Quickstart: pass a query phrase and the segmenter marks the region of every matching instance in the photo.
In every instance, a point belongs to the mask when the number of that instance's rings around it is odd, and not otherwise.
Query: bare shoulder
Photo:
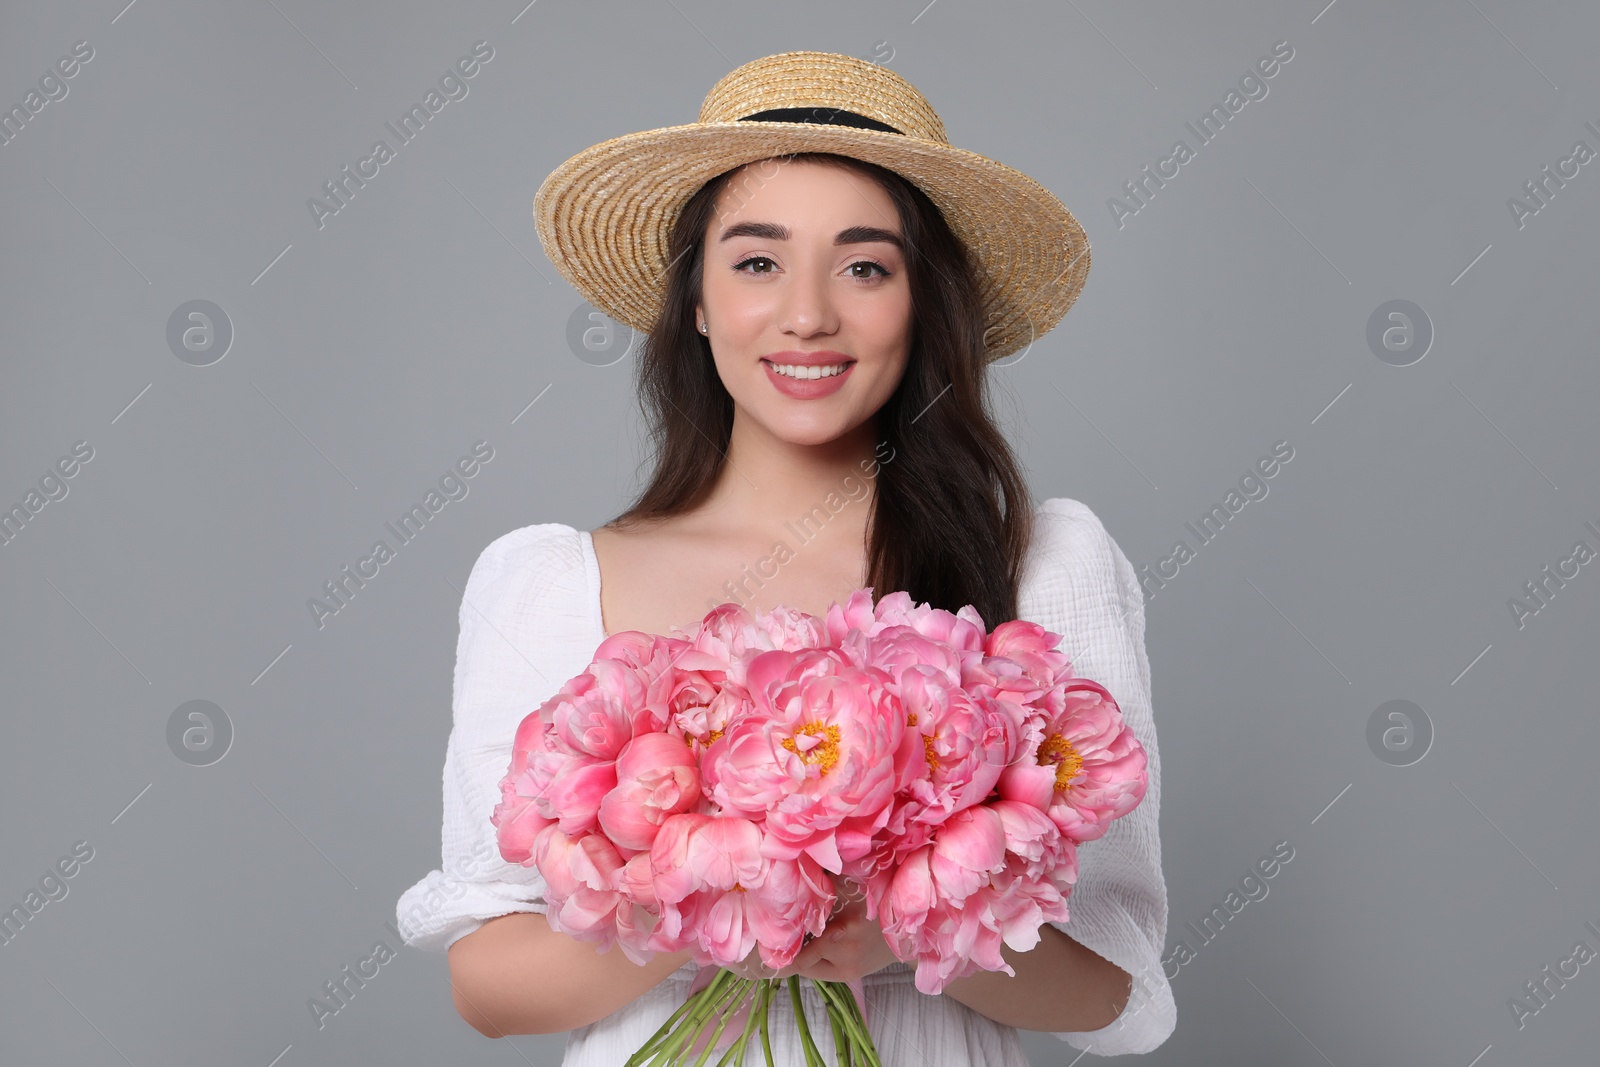
[[[693,550],[692,541],[685,536],[680,523],[669,519],[623,525],[607,524],[589,532],[603,571],[609,576],[615,574],[620,581],[628,574],[661,567],[676,557],[681,559],[686,550]]]
[[[707,588],[714,554],[679,518],[621,525],[608,524],[590,532],[601,579],[600,599],[606,632],[614,634],[629,629],[661,634],[699,619],[709,608],[709,598],[701,592]]]
[[[623,573],[659,572],[663,568],[682,569],[715,562],[739,544],[741,539],[735,530],[712,519],[689,513],[664,518],[630,521],[624,525],[609,523],[591,532],[591,537],[602,563],[611,562]]]

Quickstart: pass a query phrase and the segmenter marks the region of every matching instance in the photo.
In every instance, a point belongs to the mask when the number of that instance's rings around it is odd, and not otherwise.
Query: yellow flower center
[[[935,738],[932,736],[924,735],[925,758],[929,766],[931,771],[936,773],[940,768],[940,763],[935,748]]]
[[[1072,778],[1076,776],[1081,768],[1083,761],[1081,756],[1064,736],[1058,734],[1047,737],[1041,744],[1038,751],[1038,765],[1044,765],[1051,762],[1056,764],[1055,790],[1059,792],[1066,791]]]
[[[801,726],[795,735],[816,737],[822,739],[802,753],[793,736],[781,742],[784,748],[799,755],[805,764],[820,766],[822,774],[826,774],[837,763],[840,732],[836,725],[814,721]]]

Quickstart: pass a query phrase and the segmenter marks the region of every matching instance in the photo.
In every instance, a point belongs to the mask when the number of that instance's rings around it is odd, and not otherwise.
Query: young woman
[[[1176,1013],[1160,960],[1167,918],[1158,829],[1159,771],[1139,589],[1130,565],[1088,506],[1062,496],[1033,507],[1016,460],[989,416],[984,368],[1056,325],[1076,297],[1088,265],[1088,243],[1072,215],[1038,184],[992,160],[950,146],[931,106],[897,74],[846,56],[801,51],[741,66],[711,90],[697,123],[605,141],[563,164],[542,185],[534,208],[546,249],[574,286],[604,312],[648,334],[639,356],[640,393],[657,444],[653,477],[633,507],[592,533],[554,522],[520,528],[491,543],[472,570],[461,610],[453,728],[446,757],[443,864],[401,897],[397,914],[409,944],[447,950],[457,1011],[487,1036],[570,1031],[566,1065],[622,1064],[684,999],[697,972],[687,953],[659,956],[645,967],[550,930],[537,871],[501,860],[490,821],[518,721],[587,664],[600,640],[627,629],[668,634],[728,600],[762,611],[783,604],[820,615],[854,588],[896,591],[953,611],[971,603],[989,626],[1024,617],[1059,633],[1077,672],[1107,685],[1148,754],[1149,787],[1141,805],[1081,849],[1069,922],[1044,926],[1036,948],[1003,951],[1016,976],[989,971],[951,982],[940,996],[921,995],[858,900],[844,904],[783,974],[865,983],[871,1031],[885,1067],[1024,1066],[1017,1029],[1046,1031],[1102,1054],[1151,1050],[1172,1033]],[[771,1018],[780,1063],[803,1064],[782,997]],[[821,1005],[808,987],[807,1015],[826,1032]]]

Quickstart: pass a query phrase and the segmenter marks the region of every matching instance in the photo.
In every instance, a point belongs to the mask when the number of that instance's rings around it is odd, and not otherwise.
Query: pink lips
[[[794,378],[778,373],[772,360],[763,359],[762,363],[773,386],[786,396],[797,399],[813,399],[828,396],[838,391],[849,376],[855,364],[851,360],[842,372],[812,380]],[[814,353],[809,359],[796,354],[780,354],[779,361],[789,365],[812,365],[820,362]],[[824,366],[833,365],[843,361],[839,358],[829,358]]]

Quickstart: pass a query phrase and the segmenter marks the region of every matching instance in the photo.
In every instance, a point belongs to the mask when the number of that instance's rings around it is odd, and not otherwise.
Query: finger
[[[842,927],[831,927],[812,941],[802,948],[795,961],[796,965],[809,971],[820,965],[828,964],[844,941],[846,934]]]
[[[819,961],[806,970],[805,977],[819,981],[835,982],[840,981],[840,973],[836,964],[829,960],[824,959]]]
[[[837,945],[858,936],[863,919],[859,916],[843,913],[831,920],[816,942],[825,945]]]
[[[801,975],[805,969],[805,965],[797,957],[780,969],[774,977],[775,980],[785,980],[790,977],[796,975]]]
[[[802,947],[794,958],[791,964],[797,973],[805,971],[814,965],[822,958],[823,943],[820,938]]]
[[[828,925],[833,926],[848,922],[858,922],[866,918],[864,902],[852,902],[839,909],[834,915],[830,917]]]
[[[834,980],[833,975],[836,964],[832,956],[839,947],[839,942],[833,939],[835,935],[824,934],[801,950],[796,956],[792,965],[796,973],[809,978],[829,981]]]

